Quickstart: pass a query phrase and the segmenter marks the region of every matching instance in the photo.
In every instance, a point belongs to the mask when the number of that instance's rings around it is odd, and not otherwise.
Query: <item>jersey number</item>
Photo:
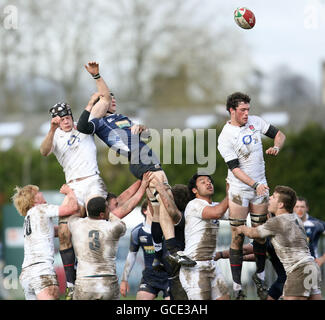
[[[32,233],[30,220],[30,216],[27,216],[25,222],[25,235],[23,236],[28,236]]]
[[[99,236],[99,231],[95,230],[91,230],[90,232],[89,230],[89,238],[91,238],[91,242],[89,242],[89,247],[91,250],[98,251],[100,247]]]

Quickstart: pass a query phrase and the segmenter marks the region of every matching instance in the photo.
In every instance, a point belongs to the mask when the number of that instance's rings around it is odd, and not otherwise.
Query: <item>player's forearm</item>
[[[100,94],[104,95],[109,101],[110,97],[110,91],[106,83],[103,78],[104,77],[100,77],[100,78],[96,80],[96,84],[97,90]]]
[[[226,212],[228,208],[228,202],[229,204],[228,197],[225,197],[219,204],[214,207],[216,215],[216,219],[220,219]]]
[[[125,264],[122,276],[121,281],[128,281],[129,276],[132,269],[135,263],[136,259],[137,252],[133,252],[129,251]]]
[[[255,261],[255,256],[253,252],[253,246],[250,244],[248,244],[243,246],[243,261]],[[230,256],[229,249],[225,250],[216,252],[215,258],[214,260],[224,259],[228,259]]]
[[[59,208],[59,216],[65,216],[74,214],[78,213],[79,206],[78,205],[77,199],[73,191],[69,193],[68,193],[64,199],[63,203],[62,204]]]
[[[138,190],[141,184],[141,180],[138,180],[135,182],[127,189],[118,196],[117,201],[119,203],[123,203],[131,198]]]
[[[245,226],[241,226],[241,230],[244,235],[248,237],[253,239],[257,238],[261,238],[261,237],[257,229],[258,228],[254,228]]]
[[[286,137],[284,133],[283,133],[279,130],[276,135],[274,139],[274,147],[280,148],[279,149],[279,150],[283,147]]]
[[[45,138],[41,144],[40,148],[40,152],[42,156],[48,156],[51,152],[53,144],[54,134],[55,134],[55,130],[51,128]]]
[[[115,215],[121,219],[131,212],[138,204],[141,200],[144,194],[145,194],[146,186],[142,182],[141,185],[139,189],[137,191],[132,197],[117,208],[113,210],[114,215]]]
[[[259,181],[255,181],[251,178],[243,171],[239,168],[237,167],[232,170],[232,172],[235,176],[237,178],[244,183],[250,186],[251,187],[253,187],[254,183]]]

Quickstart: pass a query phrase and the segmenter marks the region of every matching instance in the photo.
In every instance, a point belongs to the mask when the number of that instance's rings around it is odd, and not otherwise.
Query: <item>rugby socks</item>
[[[169,238],[171,239],[166,240],[166,246],[167,250],[173,253],[179,251],[179,248],[177,246],[177,242],[175,237],[173,238]]]
[[[75,254],[72,246],[69,248],[64,250],[60,250],[60,253],[62,261],[64,268],[66,278],[66,282],[72,284],[76,283],[75,282],[76,276],[76,271],[74,266],[75,264]]]
[[[256,268],[256,273],[258,277],[262,280],[266,279],[265,278],[265,275],[264,268],[265,270],[266,252],[266,242],[262,244],[254,240],[253,243],[253,251],[255,256]]]
[[[241,290],[241,273],[242,269],[243,253],[242,249],[237,250],[235,249],[230,248],[229,251],[229,256],[230,264],[232,275],[233,283],[233,287],[235,291]]]
[[[153,243],[155,251],[155,257],[160,260],[162,257],[163,251],[162,249],[163,233],[159,222],[152,222],[151,227],[151,231]]]

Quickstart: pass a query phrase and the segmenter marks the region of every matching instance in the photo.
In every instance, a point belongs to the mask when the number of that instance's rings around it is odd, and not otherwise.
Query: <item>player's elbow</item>
[[[42,147],[41,146],[40,151],[41,155],[46,157],[50,154],[50,150],[46,148]]]

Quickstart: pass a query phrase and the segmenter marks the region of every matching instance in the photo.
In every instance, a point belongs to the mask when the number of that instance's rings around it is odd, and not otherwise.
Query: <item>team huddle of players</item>
[[[270,197],[265,174],[262,134],[274,140],[274,146],[266,150],[266,154],[277,156],[285,141],[285,134],[259,117],[249,115],[250,97],[238,91],[228,97],[226,106],[230,116],[218,139],[218,149],[228,168],[226,196],[220,203],[213,202],[214,184],[212,177],[205,174],[194,174],[185,185],[170,186],[158,158],[142,139],[151,133],[145,126],[135,124],[127,117],[118,113],[115,97],[99,73],[99,64],[91,61],[85,67],[96,81],[97,92],[93,94],[76,125],[69,104],[59,102],[49,110],[52,117],[49,131],[41,145],[41,154],[47,156],[53,153],[64,170],[66,182],[59,191],[66,195],[60,207],[48,204],[37,186],[29,185],[22,188],[17,187],[13,199],[14,205],[24,218],[24,259],[20,281],[27,299],[59,299],[59,289],[54,267],[54,236],[59,236],[60,253],[65,272],[67,286],[66,299],[119,299],[120,292],[125,297],[129,290],[128,279],[139,249],[143,248],[145,265],[137,294],[137,299],[154,299],[162,290],[164,299],[185,300],[204,300],[245,299],[246,295],[241,282],[242,261],[255,260],[257,270],[252,277],[260,299],[321,299],[319,266],[324,258],[317,258],[317,241],[325,229],[325,224],[309,216],[307,201],[298,197],[292,188],[278,185]],[[120,155],[128,158],[130,171],[138,180],[118,196],[108,192],[98,169],[94,136],[98,136],[101,140]],[[146,220],[131,231],[130,247],[120,283],[116,273],[115,261],[119,238],[125,234],[126,227],[122,219],[138,205],[145,195],[146,199],[140,207]],[[230,222],[232,236],[229,250],[217,252],[217,242],[220,218]],[[217,264],[219,258],[229,259],[233,282],[232,294]],[[265,280],[265,262],[268,255],[278,277],[269,289]],[[245,235],[253,240],[251,244],[243,246]],[[245,224],[249,212],[252,227]],[[59,216],[59,223],[56,227],[53,220]]]

